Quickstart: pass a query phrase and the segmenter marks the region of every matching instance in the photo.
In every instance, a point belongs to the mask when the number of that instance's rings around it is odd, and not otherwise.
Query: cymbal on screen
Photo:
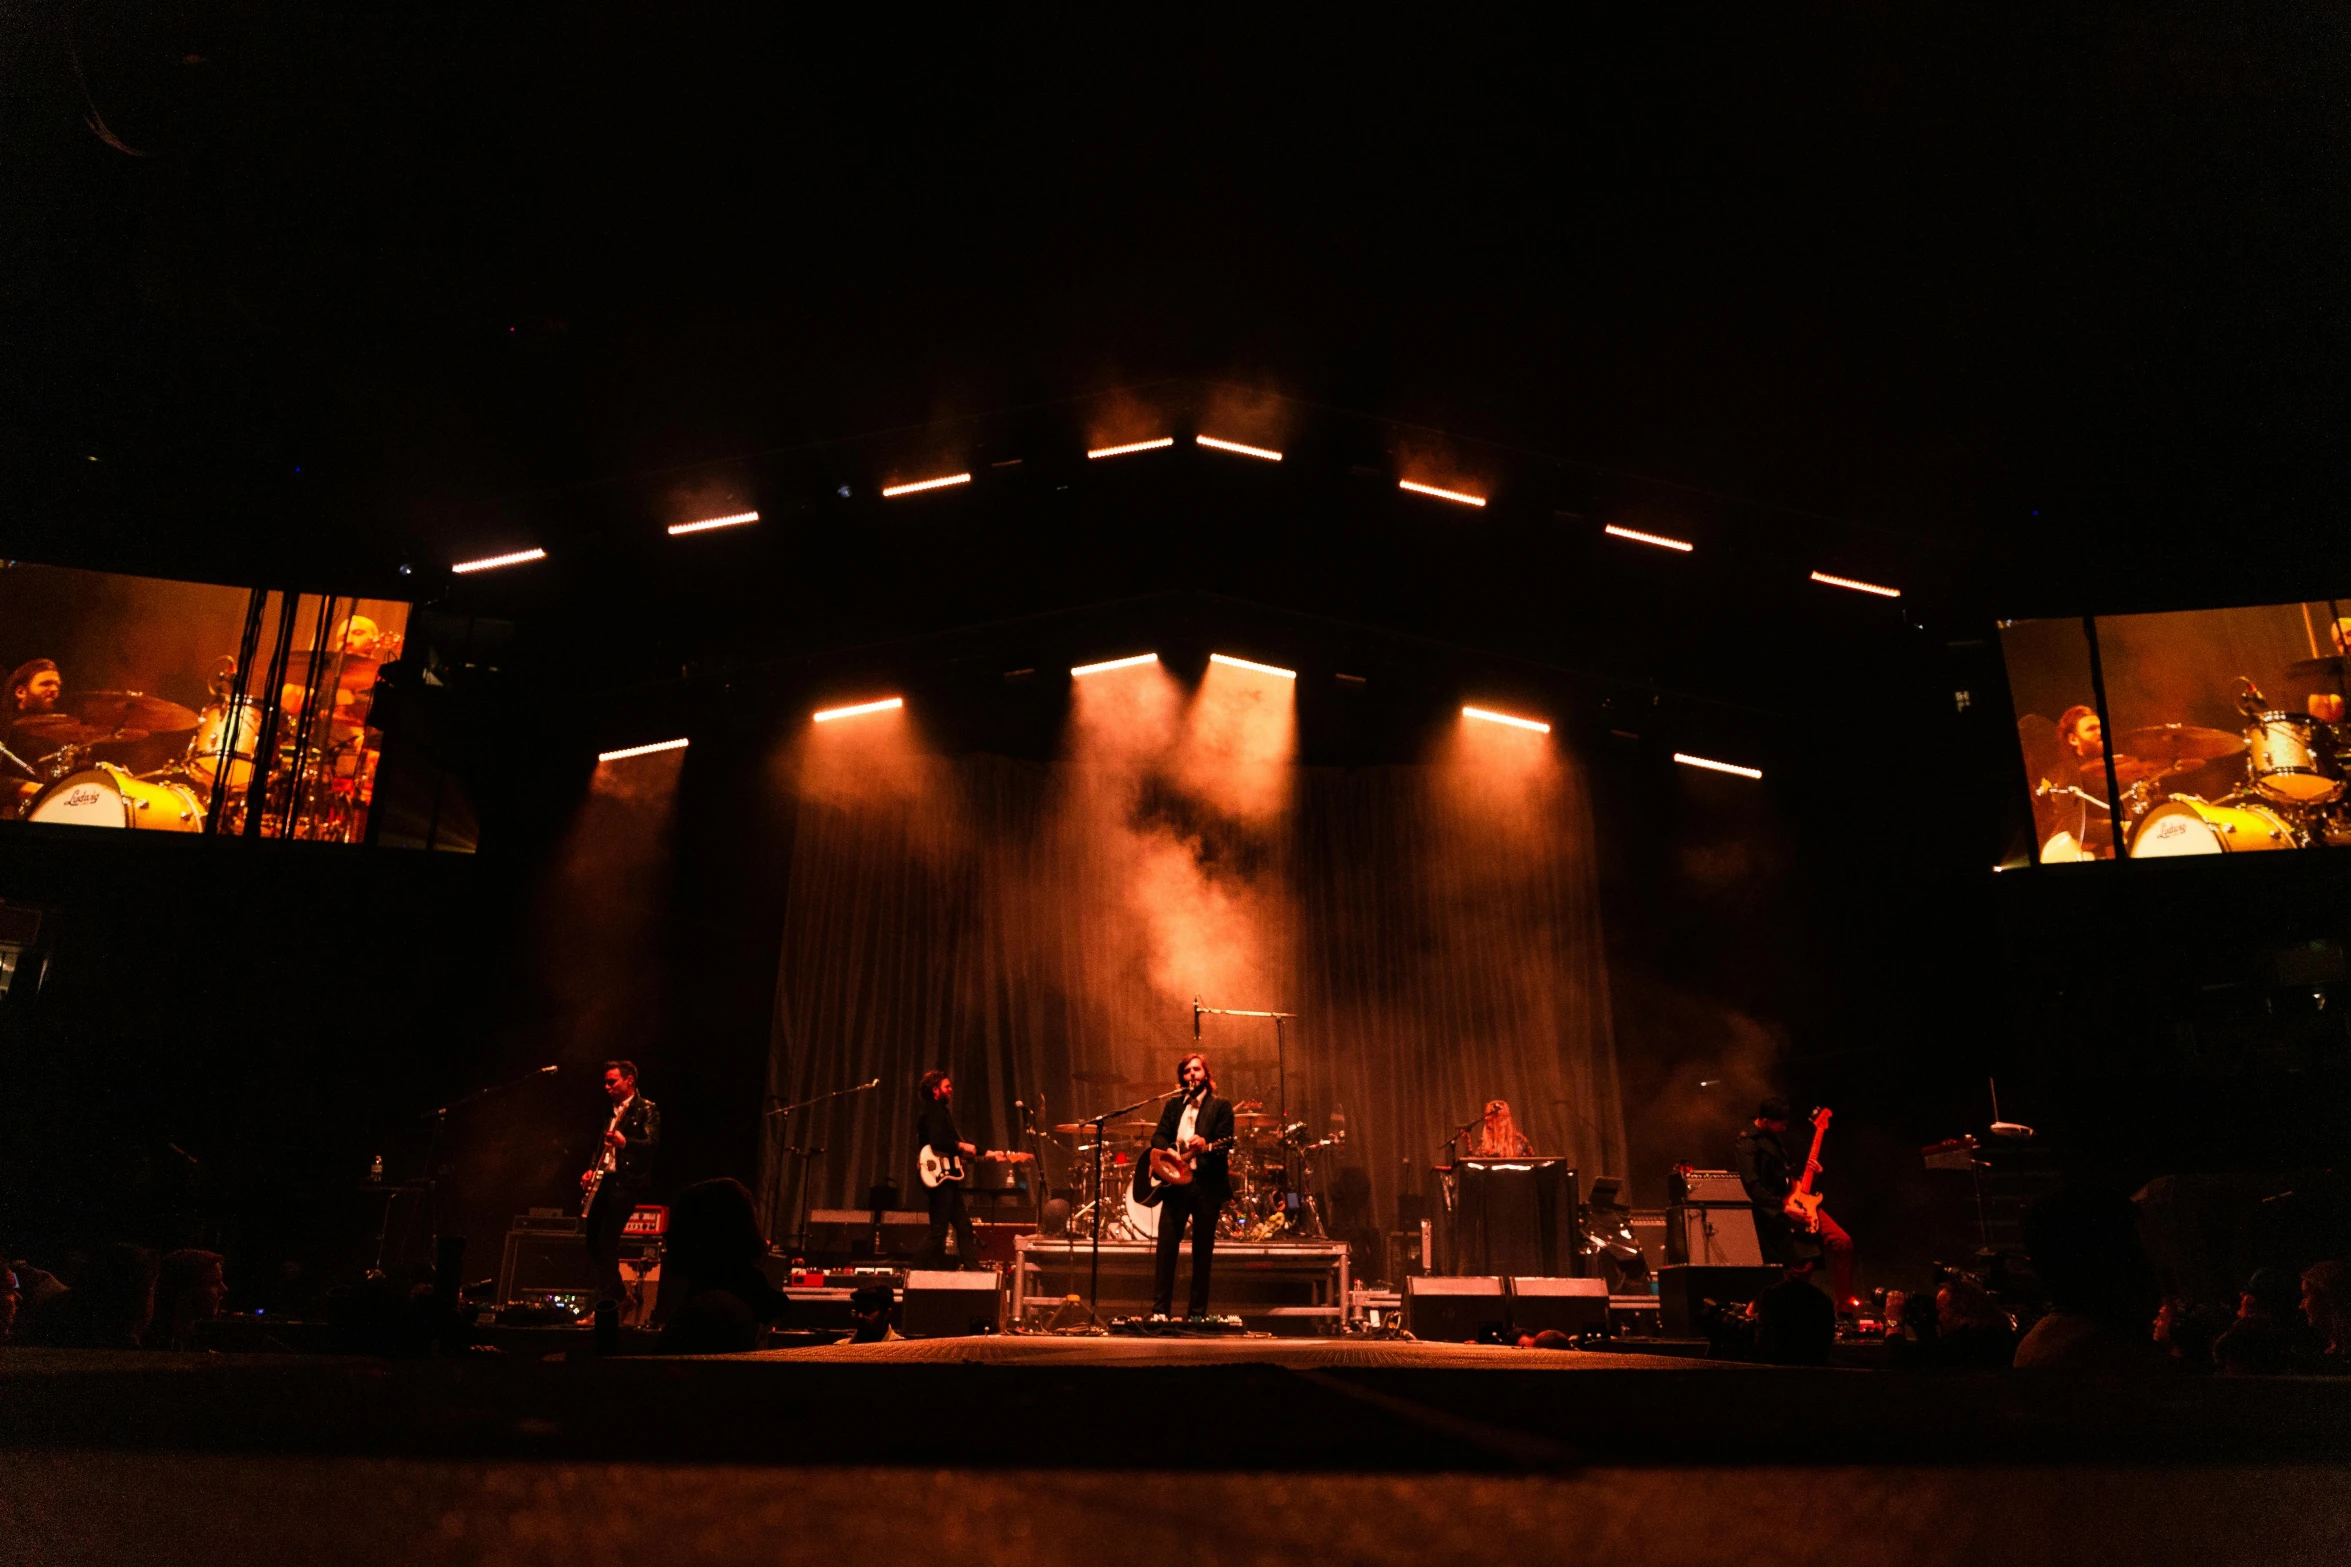
[[[2134,729],[2118,737],[2115,749],[2118,758],[2125,755],[2146,758],[2159,758],[2168,764],[2186,760],[2207,761],[2238,754],[2246,750],[2246,740],[2239,734],[2191,725],[2172,723]]]
[[[179,704],[134,691],[94,691],[75,694],[74,704],[83,722],[110,730],[140,730],[148,733],[189,730],[198,726],[199,714]]]

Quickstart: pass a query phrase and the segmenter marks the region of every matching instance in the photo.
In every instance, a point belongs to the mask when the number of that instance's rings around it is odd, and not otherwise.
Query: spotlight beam
[[[1685,553],[1694,551],[1694,543],[1660,535],[1656,535],[1611,524],[1604,527],[1604,534],[1626,540]]]
[[[1088,459],[1099,459],[1172,447],[1175,439],[1169,436],[1155,439],[1091,449],[1087,453]]]
[[[902,697],[892,697],[884,699],[832,709],[816,711],[813,715],[813,722],[820,724],[846,718],[903,708],[904,704]]]
[[[1298,676],[1295,671],[1212,652],[1209,662],[1294,681]]]
[[[1407,479],[1398,481],[1399,489],[1481,509],[1487,505],[1486,498],[1430,485]]]
[[[1810,580],[1814,582],[1888,598],[1898,598],[1902,596],[1900,589],[1830,574],[1815,570],[1810,573]]]
[[[1672,758],[1677,764],[1758,780],[1763,777],[1763,772],[1759,769],[1702,757],[1676,751]]]
[[[453,564],[450,569],[456,574],[466,574],[546,559],[545,549],[534,548],[520,551]]]
[[[687,748],[690,742],[686,737],[599,753],[599,763],[607,763],[662,752]]]
[[[882,487],[881,493],[884,498],[892,498],[971,483],[972,475],[968,472]]]
[[[1195,443],[1202,447],[1279,463],[1283,460],[1283,454],[1279,451],[1258,447],[1201,434],[1195,434]]]
[[[1156,651],[1079,666],[1073,666],[1070,671],[1071,677],[1081,677],[1109,671],[1158,663]]]
[[[1515,716],[1466,704],[1461,710],[1463,717],[1545,734],[1551,732],[1551,724]]]
[[[673,537],[756,523],[761,519],[756,509],[739,513],[681,524],[670,525],[666,530],[667,534]]]

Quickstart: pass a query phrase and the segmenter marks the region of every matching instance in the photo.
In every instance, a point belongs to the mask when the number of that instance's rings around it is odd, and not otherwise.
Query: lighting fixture
[[[1702,757],[1676,751],[1672,758],[1677,764],[1759,780],[1763,777],[1762,770]]]
[[[1690,542],[1609,524],[1604,527],[1606,535],[1686,553],[1694,551],[1694,545]]]
[[[1410,480],[1398,480],[1400,489],[1482,509],[1488,502],[1482,497],[1437,487]]]
[[[833,709],[816,711],[812,720],[818,724],[840,719],[902,708],[905,702],[899,696]]]
[[[611,762],[656,753],[687,748],[690,742],[686,737],[599,753],[599,762]]]
[[[1069,671],[1074,678],[1113,670],[1157,663],[1158,655],[1154,652],[1141,654],[1074,667]]]
[[[712,530],[755,523],[760,520],[759,512],[753,510],[682,524],[670,525],[665,531],[671,536],[680,536]]]
[[[1547,723],[1506,714],[1465,704],[1461,711],[1464,717],[1546,734],[1550,732],[1551,726]]]
[[[1290,680],[1297,679],[1296,671],[1251,661],[1212,652],[1210,662]]]
[[[1282,461],[1283,456],[1281,452],[1226,440],[1202,434],[1195,434],[1196,444],[1203,447],[1275,462]]]
[[[534,548],[526,550],[454,564],[450,569],[457,574],[465,574],[536,561],[546,558],[546,550]]]
[[[1087,454],[1091,460],[1171,447],[1175,439],[1171,436],[1089,450]]]
[[[1810,581],[1858,591],[1888,598],[1898,598],[1902,595],[1899,589],[1835,575],[1815,570],[1810,573]]]
[[[884,487],[880,492],[885,499],[970,483],[972,476],[968,471],[956,474]]]

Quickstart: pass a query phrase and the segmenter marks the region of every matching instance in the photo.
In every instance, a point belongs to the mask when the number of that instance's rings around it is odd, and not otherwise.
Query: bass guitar
[[[1197,1157],[1202,1153],[1225,1151],[1233,1145],[1234,1137],[1227,1137],[1206,1144],[1203,1148],[1190,1153],[1179,1153],[1172,1149],[1154,1147],[1150,1152],[1147,1167],[1139,1173],[1137,1200],[1146,1205],[1154,1205],[1160,1201],[1166,1187],[1188,1186],[1195,1178]]]
[[[1826,1107],[1816,1108],[1812,1118],[1814,1135],[1803,1176],[1785,1200],[1783,1210],[1799,1229],[1807,1233],[1817,1233],[1820,1227],[1820,1212],[1825,1199],[1812,1191],[1814,1176],[1822,1170],[1819,1156],[1832,1111]]]
[[[961,1183],[968,1177],[961,1154],[942,1156],[926,1144],[918,1151],[918,1172],[924,1186],[930,1188]],[[1013,1163],[1033,1162],[1035,1156],[1029,1152],[991,1151],[974,1156],[974,1161],[997,1161]]]

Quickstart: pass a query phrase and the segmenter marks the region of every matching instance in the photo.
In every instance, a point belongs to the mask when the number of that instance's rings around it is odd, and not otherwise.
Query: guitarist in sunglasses
[[[1236,1130],[1232,1102],[1217,1096],[1213,1076],[1203,1054],[1185,1055],[1177,1066],[1178,1093],[1165,1104],[1152,1140],[1153,1150],[1165,1150],[1175,1163],[1188,1167],[1188,1180],[1159,1183],[1145,1170],[1137,1184],[1152,1183],[1142,1199],[1159,1207],[1156,1260],[1154,1315],[1170,1315],[1177,1258],[1187,1219],[1191,1222],[1193,1254],[1187,1312],[1193,1319],[1207,1316],[1215,1235],[1221,1208],[1232,1197],[1227,1155]],[[1156,1156],[1151,1163],[1165,1167],[1170,1161]]]

